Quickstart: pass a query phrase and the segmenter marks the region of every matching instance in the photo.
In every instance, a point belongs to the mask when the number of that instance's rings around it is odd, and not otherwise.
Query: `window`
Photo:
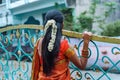
[[[36,20],[33,16],[29,16],[27,20],[24,24],[33,24],[40,25],[40,24],[39,20]]]

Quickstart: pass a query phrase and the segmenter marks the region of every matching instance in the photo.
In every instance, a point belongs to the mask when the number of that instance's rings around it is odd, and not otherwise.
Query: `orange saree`
[[[35,46],[34,51],[34,55],[32,65],[32,75],[31,73],[32,77],[32,80],[70,80],[70,76],[69,63],[69,58],[75,54],[74,50],[70,48],[70,47],[67,40],[62,40],[61,43],[60,47],[60,51],[56,60],[55,63],[54,69],[52,71],[49,76],[46,76],[43,72],[42,62],[39,60],[41,60],[41,56],[40,58],[37,48],[38,46],[38,41],[37,44]]]

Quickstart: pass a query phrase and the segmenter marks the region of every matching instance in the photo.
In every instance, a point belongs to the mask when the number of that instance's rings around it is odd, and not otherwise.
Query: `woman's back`
[[[40,79],[45,80],[70,80],[70,76],[69,63],[69,59],[74,53],[75,52],[71,53],[73,52],[69,53],[71,52],[68,53],[69,48],[70,48],[67,40],[66,39],[62,39],[60,45],[60,50],[57,57],[55,61],[55,64],[53,69],[49,75],[47,77],[44,73],[43,70],[42,61],[42,57],[40,56],[40,62],[41,66],[40,67],[39,76],[38,80],[42,80]],[[41,46],[42,39],[39,41],[39,46],[40,44]],[[40,47],[40,45],[39,48],[38,48],[40,52]],[[39,51],[39,55],[41,54]]]

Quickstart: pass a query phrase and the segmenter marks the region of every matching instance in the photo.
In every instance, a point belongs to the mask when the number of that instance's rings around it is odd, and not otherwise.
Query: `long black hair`
[[[46,34],[45,34],[43,39],[42,42],[42,53],[43,67],[43,72],[48,76],[51,72],[54,67],[55,63],[54,63],[56,58],[57,58],[59,51],[61,38],[62,36],[63,18],[64,18],[62,13],[60,11],[56,10],[49,10],[51,11],[47,12],[46,17],[45,15],[44,27],[45,25],[47,22],[47,21],[52,19],[56,21],[57,30],[56,37],[53,49],[50,53],[48,50],[48,45],[51,38],[52,27],[49,27],[46,32]]]

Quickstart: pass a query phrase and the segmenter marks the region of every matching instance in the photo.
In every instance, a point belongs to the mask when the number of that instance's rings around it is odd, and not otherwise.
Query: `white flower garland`
[[[53,20],[48,20],[45,26],[45,30],[44,28],[45,34],[46,34],[47,29],[51,26],[52,26],[52,30],[51,37],[50,41],[48,45],[48,50],[50,53],[53,49],[56,37],[57,30],[56,21],[52,19]]]

